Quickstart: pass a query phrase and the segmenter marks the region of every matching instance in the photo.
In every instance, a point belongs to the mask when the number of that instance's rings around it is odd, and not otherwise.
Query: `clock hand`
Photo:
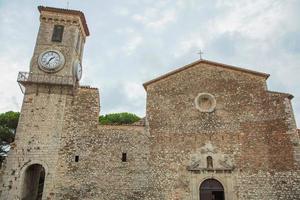
[[[47,66],[51,60],[55,58],[56,57],[51,57],[47,63]]]

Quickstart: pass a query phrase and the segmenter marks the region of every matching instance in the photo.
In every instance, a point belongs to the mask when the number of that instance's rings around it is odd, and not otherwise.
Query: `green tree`
[[[99,123],[102,125],[118,125],[127,124],[131,124],[140,120],[140,119],[141,118],[136,115],[131,113],[124,112],[122,113],[115,113],[103,115],[102,114],[99,118]]]
[[[16,129],[18,124],[19,116],[20,115],[19,112],[18,112],[8,111],[10,112],[1,113],[0,116],[0,163],[2,162],[3,158],[7,153],[9,149],[9,144],[14,141]]]

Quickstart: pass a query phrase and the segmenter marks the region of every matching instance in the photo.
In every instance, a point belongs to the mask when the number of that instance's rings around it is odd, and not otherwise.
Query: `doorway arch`
[[[42,200],[43,193],[45,180],[45,169],[42,165],[38,164],[33,164],[29,166],[28,166],[24,172],[23,177],[22,190],[21,195],[21,199],[24,200]]]
[[[218,181],[218,180],[210,178],[212,179],[207,179],[201,183],[199,190],[200,198],[200,200],[225,200],[224,189],[223,185]]]

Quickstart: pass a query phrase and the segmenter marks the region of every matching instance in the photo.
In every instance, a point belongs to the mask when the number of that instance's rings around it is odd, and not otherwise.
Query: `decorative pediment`
[[[190,163],[187,167],[187,170],[196,172],[201,171],[208,171],[227,172],[231,172],[234,168],[233,160],[232,157],[221,152],[210,142],[209,142],[197,150],[197,151],[191,155],[191,159]]]
[[[235,167],[231,164],[226,161],[228,160],[218,160],[219,164],[218,168],[212,167],[213,168],[203,167],[201,165],[200,166],[201,160],[199,160],[195,162],[188,166],[187,165],[187,170],[192,171],[232,171],[234,168]]]
[[[206,154],[213,153],[213,154],[217,153],[217,151],[216,147],[215,147],[210,143],[212,142],[209,142],[207,143],[202,147],[200,149],[201,154]]]

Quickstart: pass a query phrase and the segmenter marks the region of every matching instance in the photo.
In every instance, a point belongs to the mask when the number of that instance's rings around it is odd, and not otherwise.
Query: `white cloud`
[[[115,14],[125,17],[129,15],[130,13],[129,9],[125,7],[119,7],[115,9],[114,10]]]
[[[127,41],[126,43],[122,48],[122,49],[125,53],[125,54],[129,56],[133,54],[139,46],[140,45],[142,44],[143,40],[144,39],[140,36],[133,36],[132,38],[128,39],[128,43]]]
[[[202,51],[205,47],[205,42],[202,40],[200,35],[196,34],[191,34],[186,38],[182,39],[178,44],[178,45],[174,51],[173,55],[175,56],[173,57],[179,58],[188,53],[191,53],[192,50],[195,53],[202,49]]]
[[[163,14],[160,18],[160,19],[155,20],[153,21],[149,21],[147,24],[148,27],[153,28],[158,28],[156,29],[162,28],[167,25],[167,24],[172,22],[175,21],[176,17],[176,15],[175,11],[171,10],[168,11],[164,13]]]
[[[260,0],[252,0],[250,1],[219,1],[218,6],[222,8],[226,8],[225,12],[217,17],[214,22],[214,26],[216,33],[229,32],[239,32],[253,39],[270,39],[269,36],[272,35],[276,37],[278,35],[285,30],[281,28],[285,23],[289,21],[289,16],[290,4],[286,4],[286,1]]]
[[[124,85],[124,90],[126,94],[129,99],[130,100],[134,101],[138,101],[142,99],[144,99],[145,95],[145,91],[143,87],[140,83],[132,82],[125,82]]]
[[[174,10],[165,10],[163,11],[157,8],[149,8],[142,14],[136,14],[132,16],[133,20],[134,20],[144,25],[148,28],[153,29],[157,29],[159,30],[164,28],[168,25],[176,20],[176,11]]]
[[[12,57],[7,54],[3,55],[0,55],[0,72],[1,76],[0,83],[1,88],[0,89],[0,112],[5,112],[9,110],[12,110],[19,111],[22,99],[22,94],[16,80],[17,80],[17,72],[20,67],[20,62],[16,62],[16,61],[15,57]]]

